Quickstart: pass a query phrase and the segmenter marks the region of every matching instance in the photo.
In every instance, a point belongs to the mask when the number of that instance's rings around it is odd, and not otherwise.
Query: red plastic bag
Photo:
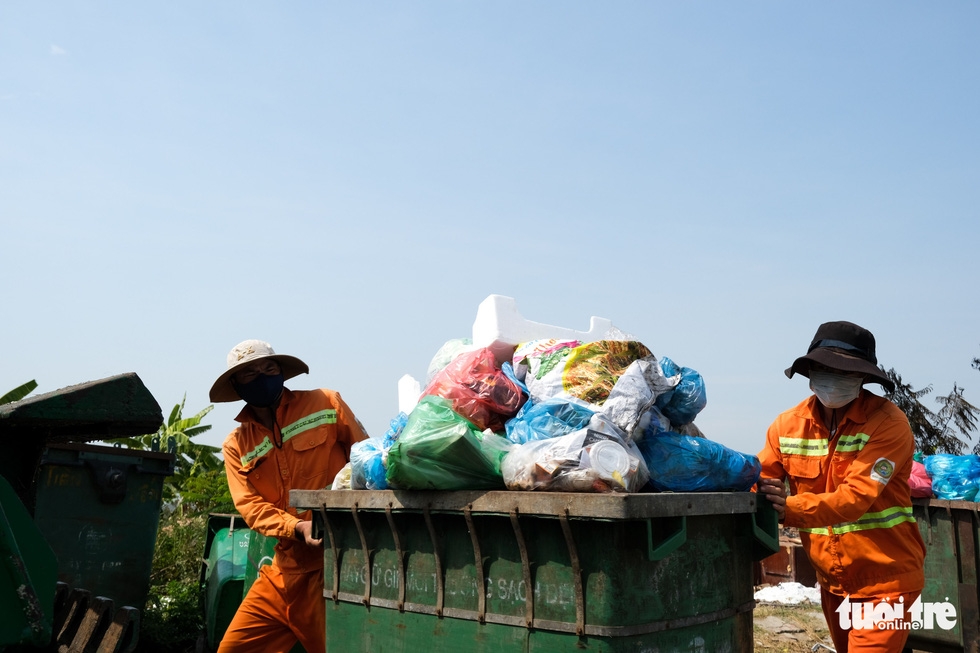
[[[495,432],[504,431],[504,422],[514,416],[524,402],[525,398],[519,387],[497,368],[493,352],[488,347],[459,355],[437,374],[423,392],[422,396],[433,395],[443,397],[451,402],[453,411],[469,420],[482,431],[488,428]]]
[[[933,495],[932,482],[926,471],[924,464],[913,460],[912,464],[912,468],[909,480],[910,490],[911,496],[915,498],[931,498]]]

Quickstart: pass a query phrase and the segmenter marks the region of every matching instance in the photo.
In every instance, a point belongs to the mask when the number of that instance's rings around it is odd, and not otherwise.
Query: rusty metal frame
[[[464,517],[474,550],[474,557],[476,569],[477,580],[478,602],[477,620],[482,624],[486,622],[486,595],[485,578],[483,568],[483,560],[481,552],[479,540],[472,517],[472,507],[468,505],[463,509]]]
[[[327,533],[333,560],[333,573],[331,594],[329,596],[335,603],[339,602],[339,584],[340,580],[339,573],[339,551],[332,526],[327,515],[326,505],[322,505],[319,509],[320,515],[324,525],[324,529]],[[324,593],[327,597],[326,587]]]
[[[429,534],[433,549],[437,587],[437,591],[435,613],[438,617],[443,617],[443,612],[445,592],[444,585],[445,583],[442,571],[442,561],[436,533],[429,508],[427,507],[422,511]]]
[[[533,627],[534,619],[534,595],[531,574],[529,557],[526,544],[519,521],[517,508],[513,508],[510,512],[510,519],[521,558],[523,580],[525,585],[525,606],[526,612],[525,625],[529,628]]]
[[[353,520],[360,539],[364,560],[365,572],[364,570],[365,587],[364,594],[361,602],[366,606],[370,606],[371,602],[372,576],[372,571],[370,555],[370,551],[368,547],[365,533],[358,514],[358,504],[355,502],[351,509]]]
[[[570,515],[568,508],[558,517],[568,549],[572,572],[575,597],[576,621],[576,634],[582,637],[585,633],[584,589],[581,572],[581,567],[576,546],[568,519]]]
[[[388,523],[391,530],[396,550],[396,554],[398,562],[399,586],[399,591],[398,608],[400,612],[404,612],[406,586],[405,553],[402,546],[400,534],[395,524],[391,506],[390,504],[385,511]]]

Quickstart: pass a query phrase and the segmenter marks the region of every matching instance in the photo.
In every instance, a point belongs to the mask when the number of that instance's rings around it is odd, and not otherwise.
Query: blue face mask
[[[243,400],[250,405],[264,408],[273,405],[282,393],[285,376],[281,373],[276,375],[259,374],[253,380],[243,384],[233,383],[233,386]]]

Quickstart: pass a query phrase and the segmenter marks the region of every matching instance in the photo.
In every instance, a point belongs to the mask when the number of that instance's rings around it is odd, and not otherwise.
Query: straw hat
[[[303,373],[309,373],[309,367],[301,360],[292,356],[276,354],[269,343],[260,340],[251,339],[242,342],[232,348],[227,357],[227,369],[215,381],[209,393],[211,402],[231,402],[240,400],[240,396],[233,386],[231,380],[236,371],[248,364],[257,360],[266,359],[275,360],[281,367],[284,379],[289,379]]]

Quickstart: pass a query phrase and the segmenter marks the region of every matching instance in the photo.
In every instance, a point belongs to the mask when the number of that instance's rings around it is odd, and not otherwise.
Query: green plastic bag
[[[412,411],[400,436],[388,451],[386,478],[388,485],[396,489],[432,490],[505,489],[500,466],[512,445],[505,437],[479,431],[473,424],[453,411],[449,401],[441,397],[431,395],[422,398]]]

